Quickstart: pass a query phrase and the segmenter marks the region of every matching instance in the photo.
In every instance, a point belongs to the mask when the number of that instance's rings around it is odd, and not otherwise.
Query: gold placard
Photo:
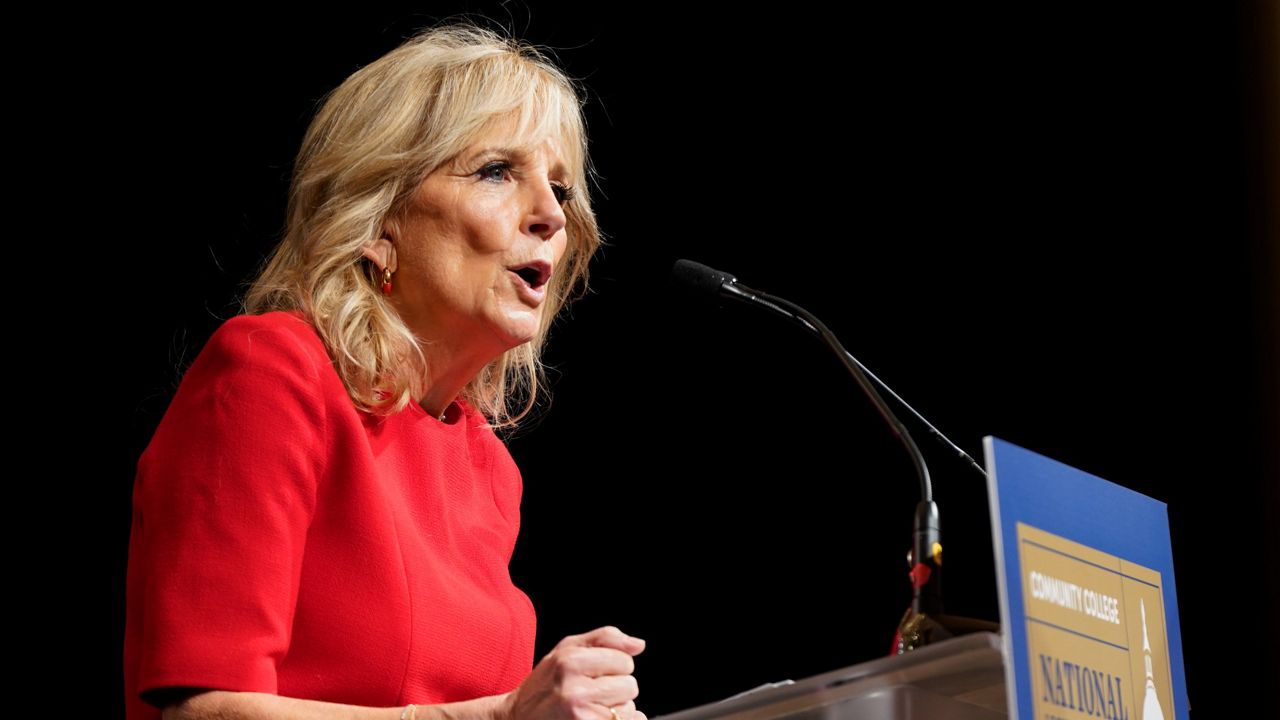
[[[1170,669],[1160,573],[1019,522],[1016,524],[1035,716],[1036,720],[1072,720],[1090,718],[1109,720],[1163,720],[1172,707]]]

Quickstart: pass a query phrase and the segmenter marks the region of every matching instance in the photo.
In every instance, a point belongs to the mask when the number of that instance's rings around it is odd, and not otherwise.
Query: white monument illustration
[[[1145,605],[1140,598],[1140,607],[1143,625],[1143,643],[1146,677],[1146,686],[1142,712],[1140,720],[1164,720],[1164,715],[1157,696],[1153,676],[1151,651],[1145,613]]]

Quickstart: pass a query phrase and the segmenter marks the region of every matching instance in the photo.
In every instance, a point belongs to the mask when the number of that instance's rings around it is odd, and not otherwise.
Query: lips
[[[542,288],[550,278],[552,269],[550,263],[539,260],[507,268],[512,272],[519,276],[529,287],[536,290]]]
[[[540,260],[509,267],[508,271],[514,285],[518,297],[527,305],[532,308],[539,307],[546,298],[546,286],[552,271],[551,263]]]

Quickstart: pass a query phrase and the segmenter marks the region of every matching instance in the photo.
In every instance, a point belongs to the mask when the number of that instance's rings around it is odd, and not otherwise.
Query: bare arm
[[[405,707],[377,708],[284,697],[266,693],[211,690],[198,693],[179,703],[167,706],[162,712],[162,720],[399,720]],[[507,693],[460,702],[432,705],[417,705],[410,715],[411,720],[507,720]]]
[[[567,636],[534,667],[530,675],[512,692],[453,703],[415,706],[407,720],[647,720],[647,716],[635,708],[634,698],[638,695],[632,656],[643,652],[645,641],[627,635],[615,627],[606,626],[581,635]],[[193,695],[165,707],[161,720],[400,720],[404,707],[378,708],[283,697],[268,693],[213,690],[199,690]]]

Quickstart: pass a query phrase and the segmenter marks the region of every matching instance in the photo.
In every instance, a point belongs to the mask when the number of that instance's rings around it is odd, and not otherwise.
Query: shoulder
[[[256,342],[291,342],[300,350],[312,354],[317,350],[324,352],[324,346],[314,327],[300,311],[272,311],[257,315],[237,315],[223,322],[210,338],[210,344],[216,343],[224,345],[250,345]]]
[[[496,433],[488,417],[481,411],[467,400],[460,396],[454,400],[460,411],[460,418],[458,422],[464,425],[469,438],[471,442],[490,442],[505,446],[505,444]]]
[[[172,403],[191,411],[194,405],[203,407],[205,411],[222,410],[227,401],[247,402],[254,397],[267,404],[276,403],[311,407],[313,415],[319,413],[332,396],[346,396],[321,337],[300,312],[275,311],[258,315],[239,315],[226,320],[214,332],[183,375]]]
[[[334,404],[343,398],[340,381],[329,363],[322,341],[306,321],[295,314],[274,312],[261,315],[239,315],[224,321],[212,335],[184,375],[139,465],[139,472],[171,472],[163,468],[205,463],[211,471],[252,457],[258,462],[282,462],[297,454],[313,456],[323,447]]]
[[[221,367],[229,363],[238,365],[283,366],[295,372],[301,372],[313,378],[318,377],[322,369],[329,365],[328,353],[320,337],[309,321],[298,311],[272,311],[258,315],[238,315],[227,320],[213,333],[196,362]]]

